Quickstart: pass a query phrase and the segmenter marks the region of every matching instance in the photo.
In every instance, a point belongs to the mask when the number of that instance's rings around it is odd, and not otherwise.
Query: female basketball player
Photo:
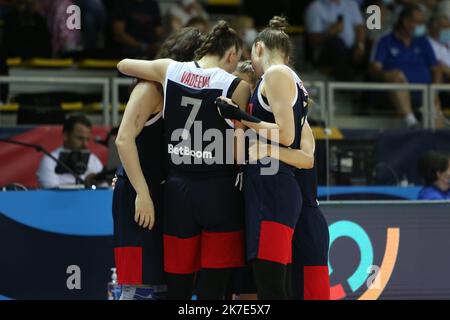
[[[281,148],[275,152],[272,150],[273,146],[264,145],[260,143],[252,145],[249,152],[250,162],[267,157],[274,157],[297,168],[296,175],[301,191],[303,203],[299,220],[295,228],[293,239],[292,287],[293,291],[291,298],[302,300],[330,300],[330,284],[328,264],[329,238],[328,225],[320,209],[317,199],[317,166],[311,167],[314,160],[315,144],[314,137],[307,121],[302,131],[301,150]]]
[[[161,114],[163,102],[162,89],[160,85],[156,83],[140,81],[133,89],[122,120],[117,138],[116,143],[123,167],[119,168],[113,199],[115,261],[118,273],[118,283],[123,285],[122,290],[121,300],[132,300],[140,296],[158,295],[158,286],[165,284],[163,268],[162,241],[162,188],[161,183],[165,178],[162,150],[163,136],[163,127]],[[204,38],[196,28],[185,28],[168,38],[162,46],[158,55],[180,61],[189,61],[193,59],[195,50],[203,43]],[[144,286],[153,285],[151,289]]]
[[[279,160],[279,169],[271,175],[262,175],[264,164],[260,160],[255,164],[251,163],[245,167],[244,188],[246,212],[246,233],[247,259],[252,262],[259,299],[287,299],[291,280],[288,266],[292,261],[292,239],[302,206],[299,186],[296,180],[294,167]],[[256,39],[252,49],[252,63],[257,76],[262,78],[258,84],[251,100],[250,109],[252,116],[245,115],[236,108],[229,108],[226,104],[218,103],[220,114],[226,118],[242,121],[243,124],[257,131],[259,135],[283,146],[299,149],[303,123],[306,117],[307,93],[295,72],[287,66],[292,47],[289,37],[284,31],[287,25],[284,18],[274,17],[270,22],[269,27],[263,30]],[[231,105],[232,101],[228,99],[221,99]],[[260,131],[268,128],[268,132]]]
[[[214,103],[219,96],[228,96],[237,102],[241,109],[245,110],[250,94],[250,86],[229,73],[235,70],[242,52],[242,41],[226,22],[222,21],[215,25],[197,52],[197,62],[181,63],[166,59],[152,61],[124,60],[119,63],[118,68],[122,73],[151,81],[156,81],[163,85],[165,101],[163,111],[166,141],[165,145],[168,156],[169,175],[165,185],[164,267],[167,274],[169,299],[191,299],[195,274],[202,269],[198,295],[198,299],[223,299],[231,270],[244,264],[243,235],[243,201],[241,193],[234,186],[237,169],[234,163],[225,162],[224,157],[234,153],[233,144],[218,143],[213,150],[208,148],[212,140],[219,140],[227,135],[228,131],[233,128],[233,122],[225,120],[220,116]],[[208,138],[205,134],[215,135]]]

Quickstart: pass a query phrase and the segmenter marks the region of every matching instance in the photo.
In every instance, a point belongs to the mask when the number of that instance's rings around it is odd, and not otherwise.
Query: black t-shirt
[[[115,0],[113,12],[113,21],[121,21],[125,22],[125,29],[127,33],[139,41],[149,44],[157,41],[155,33],[155,28],[161,25],[161,18],[159,4],[153,0]]]

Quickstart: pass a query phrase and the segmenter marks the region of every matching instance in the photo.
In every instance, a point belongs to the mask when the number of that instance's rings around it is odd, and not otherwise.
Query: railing
[[[337,110],[335,101],[336,95],[336,91],[351,91],[355,90],[378,91],[420,91],[422,94],[422,104],[423,124],[424,128],[435,128],[436,113],[434,103],[437,93],[446,90],[450,91],[450,84],[437,85],[415,84],[366,83],[354,82],[335,82],[313,81],[305,81],[304,85],[310,92],[312,88],[318,89],[317,102],[320,107],[320,119],[330,128],[336,126],[336,112]],[[45,83],[50,84],[97,85],[102,87],[102,102],[103,124],[117,126],[120,122],[120,106],[119,91],[120,87],[132,85],[133,81],[131,78],[86,78],[78,77],[74,78],[60,77],[0,77],[0,83],[35,83],[40,84]]]
[[[107,78],[84,78],[52,77],[0,77],[0,83],[34,83],[41,84],[43,83],[55,85],[67,84],[74,85],[96,85],[102,87],[102,105],[103,121],[104,125],[110,125],[110,114],[109,110],[110,102],[110,80]]]
[[[119,97],[119,91],[120,87],[125,86],[129,86],[133,84],[133,79],[129,78],[114,78],[116,79],[112,79],[111,83],[112,101],[112,124],[113,126],[117,126],[120,124],[119,119],[119,108],[120,104]]]
[[[336,106],[335,105],[335,91],[340,90],[352,91],[353,90],[382,91],[422,91],[422,104],[423,124],[424,128],[430,128],[430,108],[429,90],[429,86],[425,84],[405,84],[383,83],[366,83],[344,82],[329,82],[327,91],[328,101],[328,108],[329,126],[331,127],[335,125]]]
[[[442,91],[449,91],[450,93],[450,84],[433,84],[429,86],[429,104],[428,102],[429,108],[430,128],[434,130],[435,128],[435,119],[436,119],[438,115],[436,113],[436,108],[434,108],[435,98],[436,100],[436,94],[437,94]]]

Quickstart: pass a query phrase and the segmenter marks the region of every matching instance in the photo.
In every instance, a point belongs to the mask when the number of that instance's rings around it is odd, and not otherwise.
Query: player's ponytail
[[[287,27],[289,26],[289,25],[286,18],[281,16],[275,16],[270,20],[269,24],[269,28],[274,29],[272,30],[277,30],[285,32]]]
[[[286,32],[286,30],[289,25],[285,17],[278,16],[274,16],[269,22],[269,26],[259,33],[255,40],[255,43],[260,41],[263,42],[267,49],[272,50],[277,50],[281,52],[285,57],[290,57],[292,53],[292,44],[290,39]]]
[[[203,44],[195,53],[197,60],[202,58],[207,55],[218,55],[219,57],[223,57],[227,50],[234,46],[237,51],[241,50],[243,46],[243,42],[234,29],[232,29],[226,21],[221,20],[215,25],[207,36]]]

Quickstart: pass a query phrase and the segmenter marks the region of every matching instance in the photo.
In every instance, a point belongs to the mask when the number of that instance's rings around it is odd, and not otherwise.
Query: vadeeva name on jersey
[[[194,88],[208,88],[210,85],[210,76],[204,76],[196,74],[189,72],[184,72],[181,79],[181,83]]]
[[[183,156],[189,156],[200,159],[210,159],[214,158],[212,152],[204,151],[198,151],[192,150],[187,146],[178,147],[174,146],[170,143],[168,146],[168,153],[172,155]]]

